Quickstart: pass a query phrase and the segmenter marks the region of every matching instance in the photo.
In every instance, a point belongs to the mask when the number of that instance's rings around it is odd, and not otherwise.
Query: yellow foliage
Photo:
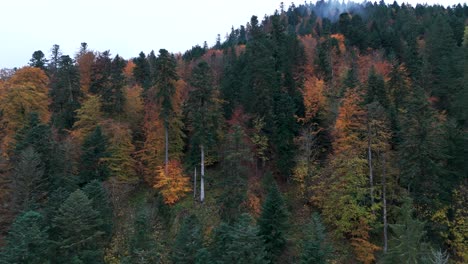
[[[102,119],[101,106],[100,102],[99,97],[95,96],[89,96],[87,100],[82,104],[81,108],[77,110],[76,121],[73,126],[72,136],[82,141],[88,134],[92,132]]]
[[[190,178],[185,176],[183,173],[180,162],[176,160],[170,160],[167,165],[168,171],[167,175],[166,175],[164,166],[158,166],[156,173],[156,177],[154,187],[155,188],[159,189],[164,199],[165,203],[170,205],[174,204],[191,190],[190,185]]]
[[[0,92],[0,111],[2,114],[0,121],[1,136],[0,149],[5,150],[1,154],[6,157],[9,149],[14,142],[14,134],[27,123],[30,113],[36,112],[43,123],[47,123],[50,117],[48,109],[48,103],[47,88],[48,78],[42,70],[34,68],[26,67],[17,71],[3,86]]]
[[[152,108],[151,106],[147,106],[144,124],[143,128],[145,136],[145,140],[143,148],[139,154],[140,158],[145,166],[145,178],[149,185],[154,185],[155,174],[158,167],[162,165],[164,158],[164,127],[162,122],[159,118],[157,109]]]
[[[118,181],[125,182],[133,182],[137,180],[136,170],[136,162],[132,155],[135,153],[135,147],[132,142],[132,138],[131,131],[127,125],[109,120],[100,124],[103,125],[105,133],[109,140],[109,145],[108,150],[111,155],[110,157],[105,159],[111,172],[111,176],[115,177]]]

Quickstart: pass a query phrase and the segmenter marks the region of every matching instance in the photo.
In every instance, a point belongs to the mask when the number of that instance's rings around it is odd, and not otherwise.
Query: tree
[[[108,146],[107,138],[102,134],[101,127],[97,126],[94,131],[85,138],[82,147],[82,153],[80,159],[80,171],[79,169],[80,184],[83,185],[88,183],[94,180],[102,181],[107,179],[109,175],[109,169],[106,163],[105,164],[105,159],[109,157],[109,154],[107,150]]]
[[[47,180],[44,177],[44,166],[38,153],[37,154],[31,146],[20,152],[18,161],[15,165],[14,170],[12,186],[11,190],[14,190],[14,204],[17,212],[32,210],[36,209],[41,201],[45,197]]]
[[[12,146],[14,146],[14,137],[17,131],[27,124],[30,114],[36,112],[38,116],[43,122],[48,122],[50,115],[47,107],[48,103],[47,92],[48,90],[47,85],[49,80],[44,71],[38,68],[25,67],[17,71],[5,84],[6,90],[4,95],[0,99],[0,111],[2,115],[0,122],[3,131],[1,131],[3,136],[1,146],[2,150],[2,155],[8,156]]]
[[[389,249],[384,258],[385,263],[396,263],[400,262],[409,263],[425,263],[424,261],[428,253],[428,245],[423,240],[426,233],[424,229],[425,223],[414,218],[411,199],[407,198],[400,210],[400,216],[399,221],[395,224],[390,225],[391,229],[394,234],[392,238],[389,242]]]
[[[265,248],[267,253],[267,258],[270,262],[279,257],[285,248],[286,244],[285,232],[287,227],[288,213],[287,213],[283,198],[277,186],[274,182],[269,191],[262,208],[261,216],[258,220],[259,234],[262,238],[265,244]]]
[[[236,223],[230,225],[223,223],[216,229],[214,237],[214,245],[212,256],[213,263],[233,263],[240,264],[245,263],[260,264],[264,264],[268,263],[267,259],[267,252],[263,243],[262,238],[258,235],[259,231],[258,227],[252,225],[252,217],[247,214],[242,214]]]
[[[58,44],[54,44],[50,50],[51,53],[50,62],[48,66],[49,71],[52,76],[53,76],[56,74],[58,67],[59,61],[62,55],[62,52],[60,51],[60,47]]]
[[[224,190],[220,198],[221,204],[221,219],[229,223],[237,219],[240,214],[243,210],[242,206],[246,199],[247,193],[247,189],[248,171],[247,166],[252,160],[252,154],[246,142],[246,136],[240,125],[234,125],[229,133],[226,137],[225,149],[223,157],[222,166],[224,176],[221,185],[223,190]]]
[[[63,262],[71,259],[75,257],[86,263],[98,263],[101,258],[102,261],[102,236],[104,233],[102,229],[102,219],[99,214],[92,206],[92,201],[88,198],[84,192],[80,190],[75,190],[65,201],[60,207],[56,216],[54,217],[53,222],[58,231],[57,249],[56,254],[57,260]],[[90,259],[96,259],[91,262]]]
[[[188,264],[195,263],[197,252],[202,246],[202,232],[199,221],[195,216],[191,215],[191,216],[186,217],[183,221],[174,243],[171,258],[174,264]]]
[[[155,63],[157,75],[155,82],[156,94],[156,100],[160,105],[161,108],[160,117],[163,122],[164,126],[165,134],[165,158],[164,162],[165,166],[166,174],[168,174],[169,150],[169,130],[170,122],[174,115],[173,97],[176,91],[175,83],[179,78],[176,71],[176,62],[174,57],[165,49],[161,49],[159,52],[159,55]]]
[[[50,96],[52,100],[50,107],[52,114],[52,124],[61,131],[64,129],[71,129],[75,121],[76,110],[80,107],[80,103],[82,95],[80,88],[80,79],[78,69],[74,64],[73,60],[68,56],[62,56],[58,63],[58,69],[51,87]]]
[[[331,246],[326,242],[326,231],[324,226],[318,213],[313,213],[306,234],[307,238],[303,243],[303,250],[301,256],[301,263],[304,264],[314,263],[315,264],[326,264],[331,256],[332,250]]]
[[[32,55],[32,57],[29,64],[31,67],[40,68],[40,69],[45,71],[48,60],[46,59],[44,53],[40,50],[36,50]]]
[[[133,59],[135,66],[133,70],[133,75],[135,79],[137,84],[141,86],[144,90],[145,91],[149,89],[151,87],[152,83],[151,78],[150,65],[147,59],[145,54],[142,52],[140,52],[139,57]]]
[[[76,116],[76,121],[73,126],[73,130],[72,135],[73,136],[81,141],[89,134],[95,130],[97,125],[101,122],[102,116],[101,108],[101,104],[98,96],[89,96],[87,99],[77,111]]]
[[[190,124],[189,126],[191,137],[191,146],[194,152],[199,148],[200,149],[201,169],[200,173],[201,179],[201,184],[200,201],[203,202],[205,197],[204,187],[205,165],[205,153],[210,153],[211,149],[218,140],[218,136],[221,116],[220,107],[218,96],[218,91],[214,88],[211,70],[209,66],[206,62],[200,62],[193,71],[191,81],[190,83],[193,89],[189,94],[189,98],[186,107],[187,117]]]
[[[144,209],[139,209],[136,216],[133,227],[134,227],[134,231],[130,238],[129,247],[129,257],[126,259],[127,263],[138,263],[147,264],[160,263],[160,255],[158,251],[159,249],[154,237],[153,231],[151,227],[151,219],[148,210]]]
[[[171,205],[175,203],[180,199],[186,195],[186,193],[190,191],[190,178],[185,176],[181,165],[179,161],[174,160],[170,160],[166,167],[167,168],[161,167],[158,168],[154,187],[159,189],[164,199],[164,202]]]
[[[49,263],[48,257],[50,242],[48,238],[47,230],[43,216],[39,213],[34,211],[27,211],[18,216],[13,224],[6,237],[6,244],[0,253],[0,263],[4,264],[17,263],[35,263],[42,264]]]
[[[91,52],[88,48],[88,44],[84,42],[82,44],[81,42],[80,50],[77,54],[75,58],[77,66],[79,71],[80,81],[80,86],[81,90],[85,93],[88,93],[89,91],[91,81],[92,69],[94,63],[95,57],[95,55],[92,50]]]
[[[113,223],[112,219],[113,215],[111,205],[109,199],[109,195],[105,188],[104,189],[103,183],[97,180],[93,180],[87,184],[82,188],[83,191],[91,201],[92,206],[99,214],[99,218],[103,219],[103,230],[106,236],[110,237],[112,231]]]

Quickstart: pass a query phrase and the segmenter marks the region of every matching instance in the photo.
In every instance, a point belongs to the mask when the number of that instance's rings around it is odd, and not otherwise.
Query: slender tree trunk
[[[371,138],[370,121],[369,119],[367,123],[368,137],[368,155],[369,175],[370,188],[371,204],[372,212],[374,215],[374,208],[373,210],[374,200],[374,194],[373,175],[373,166],[372,161],[373,163],[372,157]]]
[[[197,185],[197,168],[195,165],[194,174],[194,195],[193,193],[194,199],[196,199]]]
[[[168,139],[168,128],[166,123],[165,128],[165,174],[168,175],[168,163],[169,159],[168,152],[168,148],[169,144]]]
[[[383,249],[385,254],[387,252],[388,244],[388,233],[387,212],[386,190],[386,164],[385,153],[382,153],[383,164],[382,179],[382,189],[383,211],[383,220],[384,244],[384,248]]]
[[[205,198],[204,181],[204,146],[202,145],[200,146],[201,152],[201,170],[200,175],[201,179],[200,192],[200,202],[202,202],[203,203]]]

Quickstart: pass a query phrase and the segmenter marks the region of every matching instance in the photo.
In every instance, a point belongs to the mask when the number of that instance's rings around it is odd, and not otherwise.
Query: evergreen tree
[[[65,129],[71,129],[75,121],[76,110],[80,107],[80,102],[82,95],[80,88],[80,80],[78,68],[74,64],[73,60],[68,56],[61,56],[60,61],[59,59],[57,72],[51,86],[50,96],[52,100],[50,107],[52,114],[52,125],[60,130]]]
[[[175,240],[171,256],[171,258],[174,264],[188,264],[195,263],[197,252],[202,246],[202,232],[199,221],[194,215],[186,217],[183,221],[182,224]]]
[[[307,237],[303,245],[303,250],[301,256],[301,264],[326,264],[331,256],[332,250],[331,246],[325,241],[326,237],[326,231],[324,226],[318,213],[314,213],[311,218],[311,220],[306,233]]]
[[[144,90],[145,91],[147,90],[152,86],[151,77],[150,65],[147,59],[145,54],[141,51],[138,57],[133,59],[135,66],[133,70],[133,75],[138,85],[139,84]]]
[[[46,186],[47,182],[44,173],[44,166],[39,156],[32,147],[28,147],[20,153],[18,162],[15,164],[13,177],[12,188],[14,191],[13,202],[17,211],[21,211],[32,210],[39,206],[39,204],[44,197],[47,190]]]
[[[107,192],[102,183],[97,180],[94,180],[89,183],[83,187],[83,191],[91,201],[91,204],[94,210],[96,210],[99,214],[99,218],[103,219],[103,230],[105,233],[105,235],[109,237],[111,234],[113,223],[112,217],[113,217],[111,205],[109,200],[109,196]]]
[[[84,185],[85,184],[90,182],[93,180],[98,180],[102,181],[107,179],[109,176],[109,169],[107,165],[104,161],[104,159],[109,157],[109,153],[107,151],[107,145],[108,145],[106,137],[102,133],[101,127],[97,126],[93,132],[86,137],[82,146],[82,153],[80,159],[80,184]]]
[[[36,50],[32,55],[32,57],[29,64],[32,68],[33,67],[39,68],[45,71],[48,60],[46,59],[44,53],[40,50]]]
[[[176,114],[174,112],[173,97],[176,91],[175,83],[179,78],[176,69],[176,62],[174,56],[170,54],[166,49],[160,49],[158,57],[155,62],[156,63],[155,68],[157,75],[155,81],[155,97],[153,100],[159,103],[161,109],[160,112],[160,117],[163,121],[165,133],[165,162],[164,160],[166,174],[168,174],[169,150],[169,130],[170,124]]]
[[[103,224],[98,211],[93,209],[92,202],[82,190],[75,190],[65,201],[60,207],[57,214],[53,220],[53,224],[59,233],[56,242],[56,261],[63,263],[75,257],[85,263],[103,263],[103,257],[102,250],[103,246],[102,241],[103,230],[102,226]]]
[[[428,263],[424,261],[428,253],[428,245],[423,241],[426,233],[424,229],[425,223],[415,219],[413,215],[412,202],[408,197],[400,210],[400,216],[399,221],[395,224],[390,225],[394,237],[389,242],[389,249],[387,253],[384,257],[384,263]]]
[[[367,84],[367,90],[365,102],[367,104],[374,102],[379,102],[382,106],[387,107],[388,105],[388,101],[385,88],[385,83],[383,77],[377,74],[374,67],[372,67],[368,77]]]
[[[214,247],[212,257],[215,263],[225,264],[232,263],[241,264],[245,263],[260,264],[265,264],[269,262],[266,260],[267,254],[264,243],[262,243],[262,239],[258,234],[259,231],[257,227],[252,225],[252,217],[247,214],[242,214],[239,218],[237,223],[230,225],[223,223],[215,230]]]
[[[28,211],[18,216],[13,224],[6,237],[6,244],[0,252],[0,264],[23,264],[31,263],[44,264],[49,263],[48,258],[49,243],[47,231],[43,217],[40,213],[33,211]]]
[[[288,214],[280,191],[275,183],[273,183],[269,190],[268,194],[262,208],[261,216],[258,221],[259,230],[259,234],[262,238],[265,244],[265,248],[267,253],[267,258],[270,262],[274,262],[281,254],[285,248],[286,244],[286,236],[285,232],[287,227]]]
[[[200,201],[204,201],[204,177],[205,155],[210,154],[218,139],[221,116],[218,94],[217,90],[213,87],[213,79],[210,67],[206,62],[200,62],[193,71],[191,81],[191,85],[193,89],[190,93],[186,108],[187,115],[190,125],[192,154],[194,156],[201,159],[201,184]],[[200,149],[200,156],[199,156],[194,153],[198,153],[198,149]]]
[[[153,231],[151,227],[151,220],[150,215],[147,209],[139,209],[136,216],[133,227],[134,227],[133,233],[130,239],[129,248],[129,257],[127,258],[125,263],[138,263],[147,264],[160,263],[160,255],[158,252],[158,246],[155,240]]]

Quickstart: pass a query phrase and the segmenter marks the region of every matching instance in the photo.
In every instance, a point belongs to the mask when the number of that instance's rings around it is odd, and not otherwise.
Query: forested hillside
[[[165,49],[135,54],[135,58],[122,58],[114,51],[96,51],[83,42],[77,54],[65,55],[57,44],[49,52],[35,51],[27,67],[0,70],[0,263],[198,263],[202,264],[217,263],[468,263],[468,184],[467,180],[468,42],[468,8],[467,4],[450,7],[377,3],[344,3],[323,1],[283,7],[262,18],[254,16],[245,26],[235,27],[212,47],[197,45],[183,54],[173,54]]]

